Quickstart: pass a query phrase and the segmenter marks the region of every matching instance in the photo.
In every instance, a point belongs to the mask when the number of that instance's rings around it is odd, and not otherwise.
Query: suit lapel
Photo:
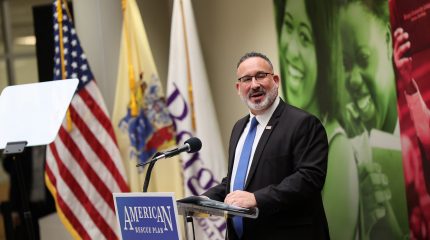
[[[254,175],[264,149],[269,139],[269,138],[273,131],[275,131],[277,125],[279,120],[279,118],[282,113],[285,106],[285,104],[281,99],[281,101],[272,116],[263,132],[256,149],[254,155],[251,167],[249,171],[248,175],[244,189],[246,189],[248,186]]]
[[[244,129],[246,125],[249,120],[249,115],[248,115],[239,120],[239,121],[233,131],[230,143],[229,154],[228,169],[229,183],[227,187],[228,187],[228,193],[230,189],[230,183],[233,166],[235,155],[236,148],[239,140]]]

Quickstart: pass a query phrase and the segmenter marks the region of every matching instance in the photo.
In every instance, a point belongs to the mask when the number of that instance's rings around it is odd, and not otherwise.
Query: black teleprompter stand
[[[28,234],[27,240],[35,240],[35,235],[32,220],[29,201],[26,189],[22,167],[22,158],[25,147],[34,146],[46,145],[54,141],[57,135],[62,122],[79,83],[79,79],[68,79],[63,81],[53,81],[9,86],[3,89],[0,95],[0,149],[4,149],[3,154],[10,155],[15,166],[22,204],[23,217]],[[32,120],[28,122],[28,116],[32,116]]]
[[[30,210],[29,203],[28,195],[26,194],[27,190],[26,185],[25,187],[24,177],[22,169],[21,157],[24,150],[27,144],[27,141],[21,141],[17,142],[8,142],[4,150],[3,154],[11,156],[14,163],[15,170],[17,174],[17,178],[19,186],[19,190],[21,198],[22,212],[27,233],[28,240],[34,240],[35,236],[32,219],[32,215]]]

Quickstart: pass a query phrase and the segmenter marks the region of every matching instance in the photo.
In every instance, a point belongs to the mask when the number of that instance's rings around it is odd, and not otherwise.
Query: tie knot
[[[257,117],[253,117],[251,120],[251,124],[250,129],[254,129],[258,124],[258,122],[256,118]]]

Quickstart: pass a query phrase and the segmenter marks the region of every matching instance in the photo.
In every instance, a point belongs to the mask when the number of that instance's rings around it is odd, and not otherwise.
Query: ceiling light
[[[17,45],[21,45],[34,46],[36,44],[36,40],[35,36],[26,36],[22,37],[19,37],[14,40],[15,44]]]

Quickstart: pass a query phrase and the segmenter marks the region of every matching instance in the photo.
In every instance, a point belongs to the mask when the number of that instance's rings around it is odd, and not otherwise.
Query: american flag
[[[47,159],[45,173],[46,182],[56,201],[57,211],[63,223],[75,239],[118,239],[117,226],[112,192],[128,192],[129,188],[126,181],[126,176],[112,126],[104,102],[91,72],[90,67],[81,47],[72,21],[67,13],[65,2],[61,3],[61,8],[57,8],[58,1],[55,1],[53,7],[54,33],[55,39],[54,80],[73,78],[78,78],[80,82],[76,93],[69,108],[71,120],[65,119],[54,142],[50,144],[47,150]],[[72,123],[72,128],[68,130],[68,123]]]

